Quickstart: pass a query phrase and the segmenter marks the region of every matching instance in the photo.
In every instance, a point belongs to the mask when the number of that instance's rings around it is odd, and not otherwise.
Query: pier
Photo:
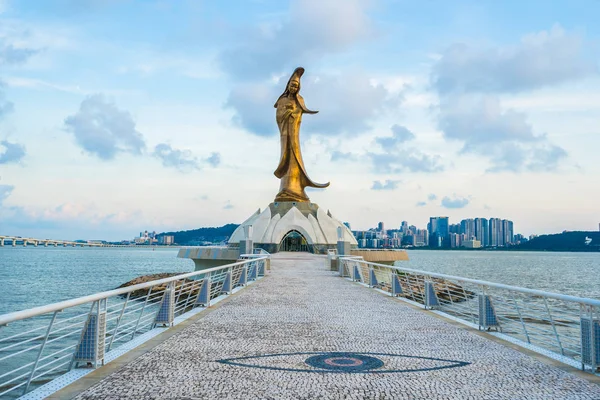
[[[597,367],[595,355],[579,351],[585,372],[575,367],[579,365],[566,342],[570,336],[564,327],[543,323],[538,314],[538,328],[545,325],[545,331],[535,335],[533,317],[517,319],[516,327],[522,323],[529,335],[529,341],[507,340],[512,332],[507,315],[500,308],[503,299],[497,291],[512,288],[502,285],[487,288],[493,303],[481,303],[469,282],[444,281],[450,296],[443,297],[440,290],[441,279],[411,273],[388,275],[384,265],[377,266],[349,258],[339,260],[339,271],[332,271],[327,257],[303,253],[279,253],[271,256],[271,270],[261,279],[179,324],[95,370],[87,369],[84,377],[69,384],[55,384],[62,389],[48,395],[50,399],[159,398],[199,399],[203,398],[264,399],[366,399],[596,399],[600,398],[600,377],[594,373]],[[447,307],[466,307],[469,303],[483,304],[486,317],[478,324],[460,322]],[[544,352],[536,340],[546,338],[550,333],[562,344],[562,353]],[[564,301],[575,299],[596,308],[598,301],[557,295]],[[225,285],[240,281],[244,275],[234,273],[225,277]],[[438,286],[424,286],[425,291],[416,293],[421,278]],[[542,300],[554,308],[553,298],[546,296]],[[569,314],[560,319],[555,309],[554,318],[564,323]],[[464,302],[451,293],[464,293]],[[531,316],[534,307],[521,310]],[[80,368],[66,374],[81,374]],[[41,387],[24,398],[32,398]]]

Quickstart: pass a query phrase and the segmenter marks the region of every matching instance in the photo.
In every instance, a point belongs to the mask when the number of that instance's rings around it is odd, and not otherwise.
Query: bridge
[[[42,245],[46,247],[50,246],[59,247],[57,246],[70,247],[68,246],[77,247],[132,247],[136,245],[120,245],[91,242],[80,242],[65,240],[44,239],[32,238],[26,238],[18,236],[8,236],[0,235],[0,247],[4,247],[7,244],[11,244],[13,248],[20,244],[25,247],[29,244],[33,245],[34,247],[38,247],[38,245]]]
[[[0,396],[59,399],[151,398],[312,399],[600,399],[600,337],[592,327],[600,325],[598,301],[366,262],[357,257],[341,257],[332,271],[333,258],[305,253],[280,253],[272,255],[270,272],[265,255],[247,255],[240,262],[25,311],[1,316],[0,346]],[[31,319],[43,317],[39,326]],[[40,338],[32,346],[32,334]],[[70,335],[71,341],[58,345]],[[22,331],[20,323],[30,324]]]

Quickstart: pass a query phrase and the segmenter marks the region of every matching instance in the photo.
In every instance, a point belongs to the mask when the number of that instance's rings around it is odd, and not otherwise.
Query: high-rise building
[[[457,233],[452,233],[449,233],[449,237],[450,247],[452,248],[456,248],[460,247],[461,242],[460,237],[461,235]]]
[[[409,228],[408,226],[408,222],[406,221],[402,221],[400,229],[401,232],[406,233]]]
[[[507,246],[513,243],[514,236],[513,227],[513,222],[509,220],[503,219],[502,222],[502,235],[503,245]]]
[[[383,222],[379,222],[378,225],[378,231],[385,232],[384,224]]]
[[[474,223],[475,221],[475,238],[480,242],[482,247],[489,246],[489,226],[487,218],[475,218]]]
[[[490,218],[489,223],[489,230],[490,244],[488,245],[495,247],[500,246],[504,246],[502,231],[502,221],[498,218]]]
[[[449,217],[431,217],[428,225],[428,229],[430,233],[429,245],[432,247],[449,247],[450,245],[448,238],[449,232]]]
[[[343,222],[343,224],[347,227],[348,227],[349,230],[351,230],[351,226],[349,222]]]
[[[473,219],[465,219],[461,221],[460,226],[460,233],[465,234],[468,239],[470,239],[475,236],[475,223]]]

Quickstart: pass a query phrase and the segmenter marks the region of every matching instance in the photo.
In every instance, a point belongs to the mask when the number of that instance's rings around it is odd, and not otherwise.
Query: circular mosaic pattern
[[[380,359],[373,357],[355,353],[325,353],[312,356],[306,359],[305,363],[312,367],[329,370],[344,372],[365,372],[382,367],[385,364]]]

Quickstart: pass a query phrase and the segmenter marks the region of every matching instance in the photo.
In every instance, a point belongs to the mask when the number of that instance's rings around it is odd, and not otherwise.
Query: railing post
[[[259,277],[262,276],[264,277],[265,273],[265,264],[266,260],[259,260],[258,262],[257,260],[258,266],[258,275]]]
[[[439,301],[436,294],[433,282],[431,281],[425,280],[424,283],[425,294],[424,303],[426,309],[432,309],[437,306],[439,306]]]
[[[231,271],[228,271],[226,274],[225,279],[223,283],[222,292],[224,292],[226,294],[231,294],[232,290],[232,276]]]
[[[249,269],[248,278],[249,282],[251,280],[256,281],[257,279],[257,266],[255,261],[253,261],[249,263]]]
[[[378,285],[378,282],[376,277],[375,272],[373,268],[370,268],[369,271],[369,286],[373,288],[374,287]]]
[[[353,281],[361,282],[362,281],[360,271],[358,264],[358,262],[354,262],[353,274],[352,277]]]
[[[248,269],[247,265],[243,265],[242,268],[238,283],[238,285],[246,286],[247,285]]]
[[[399,278],[397,273],[393,272],[391,274],[391,283],[392,281],[391,294],[392,296],[396,297],[403,294],[402,286],[401,286]]]
[[[483,293],[478,294],[478,308],[479,330],[489,330],[493,327],[498,329],[499,325],[493,305],[490,296]]]
[[[102,299],[93,303],[92,310],[89,315],[83,330],[82,335],[76,349],[73,361],[76,365],[80,362],[84,362],[91,363],[95,369],[101,359],[103,366],[104,364],[105,340],[106,334],[106,299]]]
[[[581,326],[581,343],[582,347],[581,351],[582,357],[582,369],[585,369],[585,364],[590,365],[592,372],[596,372],[599,368],[600,356],[600,318],[594,316],[594,307],[581,305],[584,311],[583,315],[581,317],[580,328]]]
[[[174,315],[175,293],[175,281],[171,281],[168,285],[164,292],[160,307],[155,317],[154,326],[161,324],[165,326],[173,325]]]
[[[206,307],[210,307],[210,292],[211,282],[210,277],[205,277],[202,282],[202,286],[199,292],[197,299],[195,303],[197,305],[202,305]]]
[[[56,318],[59,311],[55,311],[52,316],[51,320],[48,326],[43,342],[41,343],[39,351],[33,366],[23,393],[24,396],[27,393],[40,359],[46,344]]]

